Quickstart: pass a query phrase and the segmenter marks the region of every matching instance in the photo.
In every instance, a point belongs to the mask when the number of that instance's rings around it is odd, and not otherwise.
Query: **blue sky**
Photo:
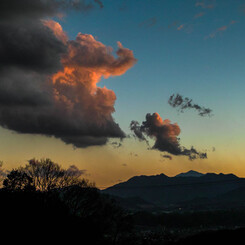
[[[243,92],[244,88],[244,74],[245,52],[243,47],[245,36],[244,24],[245,16],[242,7],[245,1],[234,1],[228,0],[212,1],[176,0],[172,1],[148,0],[121,1],[105,0],[103,9],[96,9],[84,15],[77,12],[69,13],[62,22],[63,29],[67,32],[70,38],[75,38],[78,32],[89,33],[96,37],[99,41],[116,49],[116,42],[120,41],[124,46],[132,50],[138,61],[134,67],[121,77],[115,77],[102,81],[99,86],[106,86],[115,91],[117,96],[115,117],[122,127],[127,131],[127,125],[133,117],[138,120],[143,119],[146,113],[157,111],[165,116],[185,123],[185,115],[177,116],[175,111],[168,106],[167,101],[170,94],[178,92],[193,99],[197,103],[212,108],[217,118],[231,117],[235,119],[238,115],[244,123],[244,117],[241,113],[241,109],[244,104]],[[190,112],[188,116],[194,120],[199,120],[195,114]],[[216,31],[223,26],[227,26],[226,31]],[[195,18],[199,13],[205,13],[201,17]],[[212,38],[208,36],[212,33],[216,35]],[[204,7],[212,4],[212,8]],[[182,29],[178,30],[181,25],[184,25]]]

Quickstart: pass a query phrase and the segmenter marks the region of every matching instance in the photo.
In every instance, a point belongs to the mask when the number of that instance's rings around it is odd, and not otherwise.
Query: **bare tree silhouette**
[[[33,159],[29,160],[27,165],[25,167],[21,167],[15,170],[12,170],[4,181],[4,187],[10,189],[22,189],[29,188],[31,185],[35,190],[42,191],[48,191],[52,189],[58,188],[62,188],[73,185],[77,185],[83,187],[93,186],[93,184],[86,180],[81,177],[85,170],[79,170],[76,166],[72,165],[67,169],[62,168],[59,164],[55,163],[48,158],[39,160]]]

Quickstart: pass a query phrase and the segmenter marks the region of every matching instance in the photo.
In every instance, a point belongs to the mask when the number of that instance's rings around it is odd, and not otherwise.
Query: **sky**
[[[219,173],[232,173],[245,178],[245,157],[244,148],[245,126],[244,101],[245,53],[244,45],[245,37],[245,0],[114,0],[88,1],[3,0],[0,4],[0,90],[0,154],[6,170],[25,164],[32,158],[49,158],[65,167],[73,164],[86,171],[84,177],[95,182],[99,188],[104,188],[128,179],[136,175],[152,175],[163,173],[170,176],[191,170]],[[179,94],[182,99],[188,99],[194,106],[182,109],[169,103],[170,96]],[[211,112],[203,115],[199,113],[198,108],[208,108]],[[130,129],[130,125],[133,120],[135,127]]]

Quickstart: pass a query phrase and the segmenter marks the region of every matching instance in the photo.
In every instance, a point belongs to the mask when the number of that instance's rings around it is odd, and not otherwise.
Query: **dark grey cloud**
[[[81,176],[86,174],[87,172],[87,170],[85,169],[80,169],[76,166],[75,165],[71,165],[66,171],[66,174],[69,176],[77,178],[81,177]]]
[[[146,138],[144,134],[141,126],[139,122],[134,120],[132,122],[131,120],[130,126],[130,130],[133,131],[134,135],[138,140],[143,141],[145,141],[148,145],[148,140]]]
[[[172,160],[172,156],[170,155],[165,154],[161,154],[161,157],[171,160]]]
[[[34,71],[42,73],[51,73],[55,72],[62,67],[60,61],[61,55],[66,52],[66,48],[64,44],[59,40],[55,36],[51,30],[47,27],[43,25],[41,21],[35,19],[30,22],[28,21],[16,21],[16,23],[11,22],[9,23],[0,23],[0,66],[2,71],[11,67],[17,67],[26,70]]]
[[[120,142],[112,141],[114,142],[111,142],[112,147],[115,149],[122,147],[122,143]]]
[[[127,71],[136,61],[132,52],[118,43],[117,57],[113,57],[111,49],[97,41],[90,35],[79,33],[76,40],[70,41],[58,23],[46,18],[55,16],[66,9],[73,9],[86,11],[94,7],[94,1],[73,0],[69,1],[47,0],[0,0],[0,7],[0,126],[20,133],[33,134],[39,134],[56,137],[76,147],[83,147],[106,144],[109,138],[124,138],[125,134],[114,120],[111,114],[115,111],[114,106],[116,98],[114,91],[105,88],[101,88],[96,85],[102,76],[121,75]]]
[[[17,107],[28,106],[37,107],[41,105],[50,105],[52,102],[52,88],[46,81],[46,75],[42,75],[38,73],[34,72],[28,72],[24,70],[13,67],[9,67],[6,69],[0,69],[0,103],[2,110],[4,107],[19,106]]]
[[[92,0],[0,0],[0,21],[6,21],[8,18],[8,22],[12,20],[17,20],[19,21],[23,19],[37,19],[56,16],[62,12],[69,10],[87,11],[95,7]],[[97,3],[101,1],[98,0]]]
[[[172,124],[167,118],[164,122],[158,113],[152,113],[154,114],[147,113],[145,122],[144,120],[141,125],[137,122],[133,121],[134,127],[130,129],[134,132],[136,138],[142,141],[147,139],[148,137],[154,139],[155,142],[151,149],[156,149],[160,151],[169,153],[177,156],[180,155],[188,156],[189,160],[193,160],[198,158],[203,159],[208,157],[206,153],[199,152],[193,147],[188,149],[180,145],[180,140],[178,137],[180,133],[180,129],[177,123]]]
[[[177,93],[178,94],[175,94],[171,95],[168,101],[169,105],[170,105],[175,108],[177,108],[179,112],[184,112],[184,110],[189,109],[193,109],[197,111],[200,116],[212,116],[212,110],[208,108],[202,107],[197,104],[193,103],[191,99],[187,97],[183,97],[183,96]]]

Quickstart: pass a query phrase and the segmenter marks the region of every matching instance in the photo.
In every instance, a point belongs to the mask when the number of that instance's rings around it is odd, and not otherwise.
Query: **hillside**
[[[108,188],[102,191],[104,193],[123,198],[140,198],[140,199],[162,208],[191,208],[196,209],[208,207],[209,204],[216,208],[221,208],[227,204],[232,202],[233,206],[237,205],[242,206],[245,200],[243,196],[245,185],[245,178],[240,178],[232,174],[218,174],[212,173],[202,174],[194,171],[190,171],[173,177],[168,177],[167,175],[163,174],[151,176],[135,176],[126,181]]]

